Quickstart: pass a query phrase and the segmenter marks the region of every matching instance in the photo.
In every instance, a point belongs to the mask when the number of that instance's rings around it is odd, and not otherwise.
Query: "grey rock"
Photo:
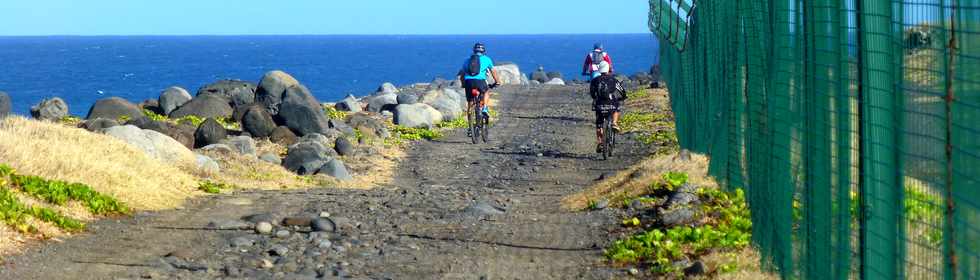
[[[289,248],[285,246],[281,245],[272,245],[268,251],[269,254],[273,256],[281,256],[283,257],[287,255],[289,251]]]
[[[272,115],[278,115],[279,110],[287,89],[291,87],[299,86],[300,84],[294,77],[282,71],[276,70],[265,73],[256,90],[256,101],[262,103]]]
[[[346,181],[353,180],[353,177],[351,176],[343,162],[335,159],[331,159],[331,160],[322,165],[316,173],[330,176],[337,179],[341,181]]]
[[[195,116],[203,118],[229,118],[233,116],[234,109],[229,104],[228,100],[218,95],[199,95],[181,106],[177,109],[171,112],[170,117],[173,118],[180,118],[188,116]]]
[[[191,100],[192,96],[184,89],[180,87],[174,87],[166,88],[160,95],[158,99],[158,104],[161,110],[164,115],[168,115],[178,108]]]
[[[216,161],[209,157],[204,155],[199,154],[195,154],[195,161],[198,169],[208,174],[215,174],[220,172],[221,170],[219,165]]]
[[[390,137],[390,133],[387,128],[387,126],[383,117],[377,114],[363,112],[361,113],[352,114],[348,116],[347,121],[348,125],[354,129],[361,132],[362,135],[369,138],[380,138],[382,139]]]
[[[354,154],[354,145],[345,137],[338,137],[335,142],[335,149],[340,156],[350,156]]]
[[[660,214],[660,220],[663,225],[667,227],[672,227],[677,226],[688,225],[696,221],[696,213],[694,209],[687,207],[682,207],[682,208],[662,210]]]
[[[419,96],[412,92],[404,92],[397,95],[397,104],[414,104],[418,103],[419,97]]]
[[[255,241],[249,238],[245,237],[235,237],[230,240],[229,243],[232,247],[240,248],[244,248],[253,246],[255,243]]]
[[[194,148],[194,135],[196,128],[190,125],[180,124],[175,124],[168,122],[152,120],[144,116],[143,116],[130,120],[125,123],[128,125],[134,125],[142,129],[146,129],[156,131],[168,136],[176,140],[188,148]]]
[[[275,165],[279,165],[282,163],[282,159],[277,155],[272,153],[265,153],[259,156],[260,161],[261,160]]]
[[[530,80],[533,81],[537,81],[540,83],[544,83],[548,82],[551,78],[548,75],[543,69],[539,69],[531,74]]]
[[[558,78],[554,78],[550,80],[547,82],[543,84],[548,85],[555,85],[564,86],[565,84],[565,83],[562,79]]]
[[[494,206],[487,202],[483,201],[479,201],[463,209],[463,213],[468,215],[477,216],[500,215],[505,213],[504,209]]]
[[[337,227],[333,220],[329,218],[324,217],[320,217],[311,221],[310,226],[312,231],[317,232],[336,232]]]
[[[193,153],[179,142],[161,133],[151,130],[146,130],[130,125],[124,126],[115,126],[103,130],[105,134],[121,140],[143,151],[149,156],[167,163],[175,163],[193,159]]]
[[[254,229],[254,225],[248,223],[244,221],[238,220],[217,220],[209,222],[206,228],[216,230],[247,230]]]
[[[42,100],[39,104],[31,107],[31,116],[34,118],[39,120],[56,121],[68,116],[69,107],[65,101],[55,96],[54,98]]]
[[[255,100],[256,85],[250,82],[238,80],[221,80],[198,89],[197,96],[208,95],[213,95],[221,97],[226,100],[228,100],[230,106],[235,107],[251,104],[256,101]]]
[[[362,105],[353,95],[349,95],[342,100],[336,103],[335,107],[338,111],[357,112],[362,111]]]
[[[562,73],[552,71],[554,72],[549,72],[547,73],[547,77],[549,81],[553,79],[563,79],[563,77]]]
[[[195,147],[202,147],[219,143],[227,137],[227,130],[213,118],[208,118],[201,124],[195,132]]]
[[[427,104],[415,103],[417,104],[405,105],[407,104],[398,105],[395,110],[395,123],[407,127],[426,127],[430,128],[443,120],[442,113]]]
[[[276,232],[275,236],[278,238],[285,238],[290,236],[291,232],[287,230],[280,230]]]
[[[279,118],[283,121],[285,125],[295,132],[300,136],[312,133],[322,133],[330,128],[327,119],[322,108],[309,91],[303,85],[287,88],[284,94],[278,113]]]
[[[366,98],[361,101],[367,103],[367,111],[374,112],[389,111],[394,109],[394,107],[398,105],[397,94],[393,93],[386,93],[383,94],[372,96]]]
[[[317,142],[301,142],[290,147],[284,160],[283,165],[286,169],[301,175],[309,175],[319,171],[322,166],[332,159],[328,150],[324,145]]]
[[[607,208],[608,208],[610,203],[608,199],[603,198],[596,202],[596,208],[597,210],[601,210]]]
[[[494,66],[494,68],[497,72],[499,76],[500,80],[500,84],[505,85],[521,85],[526,78],[520,71],[519,66],[510,62],[502,62]],[[489,77],[487,82],[492,84],[494,82],[492,78],[493,77]]]
[[[257,149],[255,140],[250,137],[246,136],[237,136],[230,138],[226,141],[227,145],[231,147],[235,151],[243,155],[256,155]]]
[[[398,88],[390,82],[386,82],[381,85],[376,92],[378,93],[387,94],[393,94],[398,92]]]
[[[107,128],[121,125],[115,120],[106,119],[100,118],[96,118],[98,119],[87,120],[81,123],[81,127],[89,131],[94,132],[99,132]]]
[[[118,97],[110,97],[108,98],[100,99],[93,104],[88,113],[86,119],[102,118],[118,120],[124,118],[132,119],[143,116],[143,113],[137,105]]]
[[[247,107],[244,114],[241,119],[242,126],[243,130],[255,137],[262,138],[270,136],[277,127],[272,115],[262,106],[257,105]]]
[[[348,135],[354,135],[354,129],[346,123],[344,121],[336,119],[329,119],[328,122],[329,127],[333,130],[339,131],[343,134]]]
[[[294,144],[298,142],[298,138],[292,130],[287,127],[283,126],[279,126],[273,130],[269,137],[271,142],[285,146],[289,146]]]
[[[12,104],[12,102],[9,96],[6,92],[0,91],[0,118],[4,118],[8,116],[11,112]]]
[[[441,113],[443,117],[442,121],[451,121],[464,116],[465,102],[465,97],[453,89],[446,88],[427,92],[422,98],[421,102],[430,105]]]
[[[234,149],[227,145],[228,144],[224,144],[218,143],[220,144],[213,144],[202,147],[200,150],[219,153],[224,154],[229,154],[234,153]]]

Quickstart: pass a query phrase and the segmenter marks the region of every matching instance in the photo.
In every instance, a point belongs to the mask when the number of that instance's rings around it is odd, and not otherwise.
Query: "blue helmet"
[[[482,43],[476,43],[473,48],[474,53],[486,53],[486,49],[484,44]]]
[[[603,50],[604,48],[602,43],[595,43],[594,46],[593,50]]]

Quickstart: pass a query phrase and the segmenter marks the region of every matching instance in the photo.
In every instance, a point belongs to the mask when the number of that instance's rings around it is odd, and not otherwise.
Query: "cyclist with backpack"
[[[610,73],[614,72],[612,65],[613,65],[611,57],[605,52],[602,43],[594,43],[593,51],[587,54],[583,68],[582,76],[588,76],[592,79],[596,78],[600,75],[599,68],[599,63],[605,62],[608,64]]]
[[[494,88],[499,85],[499,79],[497,73],[493,68],[493,61],[486,53],[485,45],[481,43],[476,43],[473,48],[473,54],[464,62],[461,70],[459,71],[458,76],[465,90],[465,94],[467,101],[467,119],[468,123],[473,123],[471,110],[477,110],[482,108],[484,114],[489,114],[489,89]],[[488,85],[487,80],[487,73],[491,74],[494,81],[494,85]],[[476,100],[481,94],[483,98],[480,100]],[[472,135],[472,131],[468,130],[468,135]],[[475,106],[480,104],[480,108]]]
[[[596,133],[598,141],[597,153],[602,153],[604,134],[609,132],[603,130],[603,125],[606,117],[612,117],[612,125],[613,133],[617,133],[620,129],[618,125],[622,101],[626,99],[625,91],[619,81],[612,75],[610,64],[602,61],[597,67],[597,72],[601,74],[590,81],[590,94],[593,100],[593,109],[596,114]],[[601,111],[600,107],[605,105],[610,105],[615,108],[608,116]]]

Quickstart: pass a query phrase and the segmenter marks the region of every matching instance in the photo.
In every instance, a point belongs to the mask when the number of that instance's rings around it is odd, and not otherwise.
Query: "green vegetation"
[[[143,112],[148,118],[155,121],[168,122],[174,124],[188,124],[198,128],[206,119],[198,116],[190,115],[174,119],[172,119],[166,116],[158,114],[151,110],[144,109]],[[231,130],[240,130],[241,128],[240,124],[230,117],[224,117],[222,118],[215,118],[216,121],[225,128]]]
[[[29,233],[33,233],[38,230],[34,227],[27,224],[27,217],[33,217],[45,222],[53,223],[57,227],[69,232],[77,232],[85,229],[85,224],[77,220],[63,215],[54,210],[48,208],[36,206],[27,206],[20,202],[10,187],[6,178],[11,177],[14,184],[25,177],[18,176],[14,173],[13,169],[5,165],[0,165],[0,221],[12,227],[21,232]],[[93,206],[89,203],[89,210]],[[37,196],[36,194],[28,192],[30,194]],[[67,197],[63,200],[67,201]]]
[[[441,129],[451,129],[468,128],[468,124],[467,120],[465,116],[464,116],[457,118],[452,121],[439,123],[436,126]]]
[[[942,245],[943,237],[942,225],[944,221],[945,208],[943,206],[940,196],[926,193],[908,185],[905,188],[904,211],[906,218],[909,223],[909,235],[915,238],[920,238],[924,241],[933,246],[938,246]]]
[[[349,114],[349,112],[340,111],[338,110],[333,106],[323,106],[326,116],[331,119],[338,119],[342,120],[346,119]]]
[[[73,126],[77,126],[79,124],[83,121],[80,117],[74,116],[65,116],[60,119],[59,120],[60,123]]]
[[[648,97],[650,93],[647,88],[643,87],[645,88],[641,88],[633,90],[627,92],[626,95],[628,99],[636,99]]]
[[[70,183],[62,181],[52,180],[48,180],[35,176],[28,176],[18,175],[10,172],[9,176],[12,186],[17,187],[26,193],[50,203],[61,206],[66,204],[69,201],[79,201],[83,203],[91,213],[100,215],[119,214],[126,214],[130,213],[130,209],[122,203],[114,198],[98,193],[86,185],[78,183]]]
[[[743,190],[739,189],[733,192],[726,192],[714,189],[700,189],[698,195],[704,203],[700,206],[705,213],[702,226],[681,226],[665,229],[652,229],[615,242],[605,250],[605,256],[613,262],[622,264],[637,263],[649,266],[653,272],[663,274],[676,274],[681,269],[673,265],[674,261],[685,259],[696,259],[711,252],[724,251],[733,252],[744,248],[749,245],[752,225]],[[668,188],[675,189],[687,182],[687,173],[671,172],[663,175],[664,184],[656,184],[651,188],[661,189]],[[718,269],[721,273],[737,270],[737,265],[733,262],[721,265]],[[640,225],[639,219],[634,218],[623,221],[624,226],[635,227]]]
[[[199,183],[198,189],[204,192],[211,194],[218,194],[227,189],[233,189],[233,187],[227,184],[210,181],[203,181]]]
[[[641,142],[648,145],[655,144],[669,146],[676,146],[678,142],[674,124],[672,118],[666,114],[661,114],[641,112],[630,112],[622,115],[619,123],[624,133],[634,132],[638,134],[637,139]]]
[[[425,140],[433,140],[438,139],[444,136],[440,131],[428,128],[413,128],[401,126],[392,126],[391,131],[395,136],[400,139],[412,141]]]

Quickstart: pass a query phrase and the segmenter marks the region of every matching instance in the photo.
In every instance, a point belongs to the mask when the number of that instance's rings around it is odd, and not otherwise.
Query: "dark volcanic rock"
[[[219,143],[227,137],[227,130],[213,118],[207,118],[198,128],[195,133],[195,147],[202,147]]]
[[[192,96],[184,89],[180,87],[171,87],[164,90],[160,95],[158,99],[159,106],[161,111],[163,115],[168,115],[178,108],[191,100]]]
[[[284,160],[283,165],[286,169],[301,175],[310,175],[316,173],[325,164],[331,160],[330,153],[324,145],[316,142],[302,142],[290,147]]]
[[[278,118],[282,119],[286,126],[296,132],[300,136],[312,133],[322,133],[329,129],[329,124],[323,110],[310,93],[303,85],[287,88],[279,110]]]
[[[252,106],[247,109],[243,117],[241,118],[242,128],[254,137],[261,138],[270,136],[276,128],[276,124],[273,119],[272,115],[262,106],[256,106]]]
[[[190,149],[194,148],[195,140],[195,129],[193,126],[181,124],[175,124],[167,122],[154,121],[144,117],[139,119],[139,124],[133,124],[138,127],[159,132],[176,140],[186,147]]]
[[[349,95],[342,100],[341,100],[336,103],[335,108],[339,111],[355,112],[359,112],[363,109],[360,103],[353,95]]]
[[[410,92],[404,92],[397,95],[397,104],[414,104],[418,103],[419,99],[419,97],[416,93]]]
[[[143,116],[143,113],[136,104],[134,104],[124,99],[117,97],[112,97],[98,100],[90,109],[86,119],[102,118],[119,120],[124,116],[130,119],[134,119]]]
[[[233,116],[233,108],[228,104],[228,100],[220,96],[207,94],[198,96],[191,100],[172,112],[170,115],[171,118],[179,118],[192,115],[204,118],[225,118]]]
[[[378,113],[384,110],[392,110],[398,105],[397,96],[395,93],[384,93],[386,94],[381,94],[364,98],[363,102],[367,103],[367,111]]]
[[[350,156],[354,154],[354,145],[345,137],[338,137],[335,141],[335,149],[339,155],[344,156]]]
[[[0,118],[3,118],[9,115],[11,111],[11,100],[9,96],[6,92],[0,91]]]
[[[360,131],[365,136],[375,138],[386,138],[390,137],[390,133],[387,128],[385,121],[382,116],[372,113],[360,113],[349,115],[346,121],[346,123],[354,129]]]
[[[89,131],[93,132],[97,132],[103,129],[121,125],[115,120],[100,118],[95,119],[87,120],[81,123],[81,127]]]
[[[238,80],[221,80],[198,89],[197,96],[206,95],[217,95],[229,101],[229,105],[235,107],[255,103],[256,85],[249,82]]]
[[[292,76],[282,71],[276,70],[265,74],[257,87],[255,96],[256,102],[262,103],[272,115],[279,115],[280,104],[283,101],[285,93],[288,88],[301,85],[300,83]]]
[[[288,127],[280,126],[275,128],[272,132],[269,137],[271,142],[285,146],[289,146],[294,144],[298,142],[298,137]]]

